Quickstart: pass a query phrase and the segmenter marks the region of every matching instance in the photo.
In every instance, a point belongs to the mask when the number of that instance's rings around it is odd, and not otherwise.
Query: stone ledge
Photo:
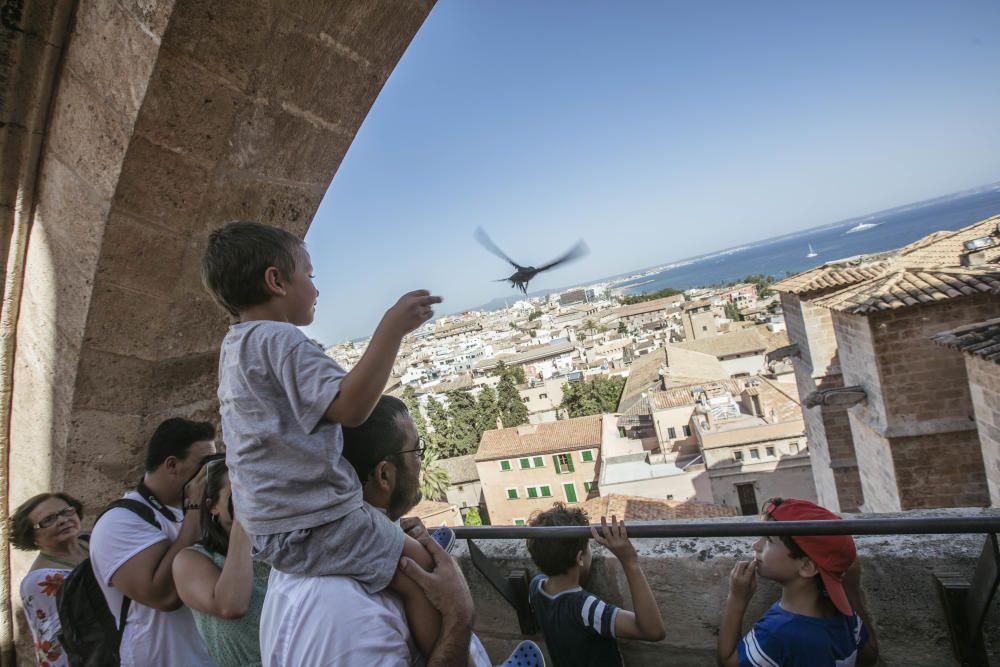
[[[948,571],[971,577],[985,537],[981,535],[892,535],[856,537],[859,555],[864,560],[863,583],[873,621],[877,631],[884,665],[940,667],[955,664],[933,573]],[[635,543],[643,569],[656,597],[667,628],[667,638],[660,643],[622,642],[622,652],[628,665],[715,665],[716,642],[723,604],[728,591],[728,575],[736,559],[750,557],[754,538],[682,538],[678,539],[637,539]],[[465,572],[477,607],[476,630],[495,663],[502,662],[521,638],[515,613],[471,564],[464,541],[460,540],[454,552]],[[593,542],[594,562],[589,589],[610,602],[632,609],[627,583],[617,560]],[[533,574],[538,572],[520,540],[476,541],[502,572],[522,568]],[[778,598],[777,585],[761,579],[744,621],[744,630]],[[986,621],[987,649],[994,662],[1000,655],[1000,615],[996,598]],[[968,509],[924,510],[882,515],[878,517],[925,517],[1000,514],[1000,510]],[[546,650],[540,633],[531,637]],[[852,515],[856,518],[875,518],[871,515]]]

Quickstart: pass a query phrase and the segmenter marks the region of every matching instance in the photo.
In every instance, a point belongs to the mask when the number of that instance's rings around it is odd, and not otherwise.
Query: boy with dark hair
[[[545,573],[535,577],[529,585],[529,599],[546,641],[554,666],[603,666],[623,664],[617,642],[618,638],[660,641],[665,637],[664,625],[651,590],[639,565],[636,552],[628,537],[624,521],[620,522],[613,516],[610,528],[605,517],[601,518],[601,535],[591,526],[591,537],[618,557],[628,582],[636,613],[618,608],[601,600],[584,589],[590,572],[592,556],[588,538],[527,539],[527,548],[534,562]],[[529,522],[531,526],[588,526],[588,518],[584,510],[557,503],[551,509],[534,515]]]
[[[860,586],[860,570],[853,538],[847,535],[824,536],[772,536],[760,538],[754,545],[755,560],[737,563],[730,576],[730,588],[719,636],[718,662],[721,667],[847,667],[876,664],[878,650],[872,627],[868,619]],[[772,521],[798,521],[837,520],[838,516],[821,507],[804,500],[773,498],[764,503],[761,519]],[[782,588],[781,597],[740,641],[739,637],[743,616],[750,599],[756,590],[757,573],[779,583]]]
[[[402,554],[429,568],[434,564],[428,552],[389,519],[363,502],[361,486],[352,466],[343,457],[342,426],[359,426],[367,419],[383,392],[403,337],[430,319],[440,298],[421,290],[406,294],[388,310],[372,336],[364,356],[348,373],[297,328],[312,323],[318,292],[312,282],[312,263],[302,241],[287,231],[253,222],[236,222],[213,232],[202,261],[202,277],[211,294],[238,322],[232,325],[221,346],[218,391],[233,498],[238,518],[250,536],[255,559],[264,561],[280,572],[308,577],[343,575],[357,580],[369,594],[390,587],[403,596],[414,637],[423,653],[430,656],[439,633],[440,617],[414,581],[396,571]]]

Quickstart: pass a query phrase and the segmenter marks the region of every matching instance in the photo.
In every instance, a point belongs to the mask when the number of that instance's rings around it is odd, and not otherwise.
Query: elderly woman
[[[66,493],[40,493],[19,506],[10,518],[11,543],[16,548],[29,551],[38,550],[38,555],[20,585],[20,594],[34,642],[37,663],[44,666],[61,667],[69,665],[59,642],[60,624],[56,606],[56,592],[69,572],[88,557],[88,537],[81,534],[82,503]]]
[[[259,631],[261,613],[270,569],[265,564],[252,562],[250,541],[241,525],[234,517],[230,482],[224,455],[217,455],[205,464],[205,485],[200,505],[202,536],[198,543],[181,551],[173,561],[173,575],[179,598],[193,611],[196,625],[210,654],[220,667],[259,667],[261,663]]]

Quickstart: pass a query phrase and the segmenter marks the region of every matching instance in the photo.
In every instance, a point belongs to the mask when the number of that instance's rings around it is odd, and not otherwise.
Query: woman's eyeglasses
[[[45,516],[38,522],[32,525],[34,529],[44,529],[53,526],[61,518],[68,518],[76,516],[76,510],[73,506],[68,506],[63,509],[55,513]]]

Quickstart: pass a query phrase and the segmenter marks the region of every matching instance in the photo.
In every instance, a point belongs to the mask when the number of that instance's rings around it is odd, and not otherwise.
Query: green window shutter
[[[557,474],[561,474],[562,470],[559,462],[558,455],[553,455],[553,461],[556,473]]]
[[[519,461],[519,465],[521,469],[526,469],[530,468],[530,460],[527,458],[521,458]]]
[[[566,496],[567,502],[572,503],[577,503],[577,497],[574,484],[572,483],[567,483],[563,485],[564,487],[564,491]]]
[[[541,496],[544,497],[551,497],[551,490],[549,486],[545,485],[541,487]]]
[[[581,453],[581,462],[589,462],[593,461],[593,452],[590,450],[586,450]]]
[[[509,460],[501,460],[500,463],[500,469],[503,471],[507,471],[511,470],[511,465]]]
[[[544,466],[544,462],[543,457],[539,456],[538,457],[534,457],[533,461],[534,463],[534,467],[539,468]]]
[[[514,521],[514,525],[517,526],[523,526],[525,525],[525,521],[521,519],[515,519]]]
[[[570,473],[574,472],[574,467],[572,458],[571,454],[567,454],[567,469]]]
[[[584,488],[585,492],[589,493],[591,489],[591,483],[589,482],[584,482]]]
[[[517,490],[513,488],[507,490],[507,498],[510,499],[517,499],[518,497]]]
[[[526,487],[528,499],[529,498],[537,498],[538,496],[537,488],[535,487]]]

